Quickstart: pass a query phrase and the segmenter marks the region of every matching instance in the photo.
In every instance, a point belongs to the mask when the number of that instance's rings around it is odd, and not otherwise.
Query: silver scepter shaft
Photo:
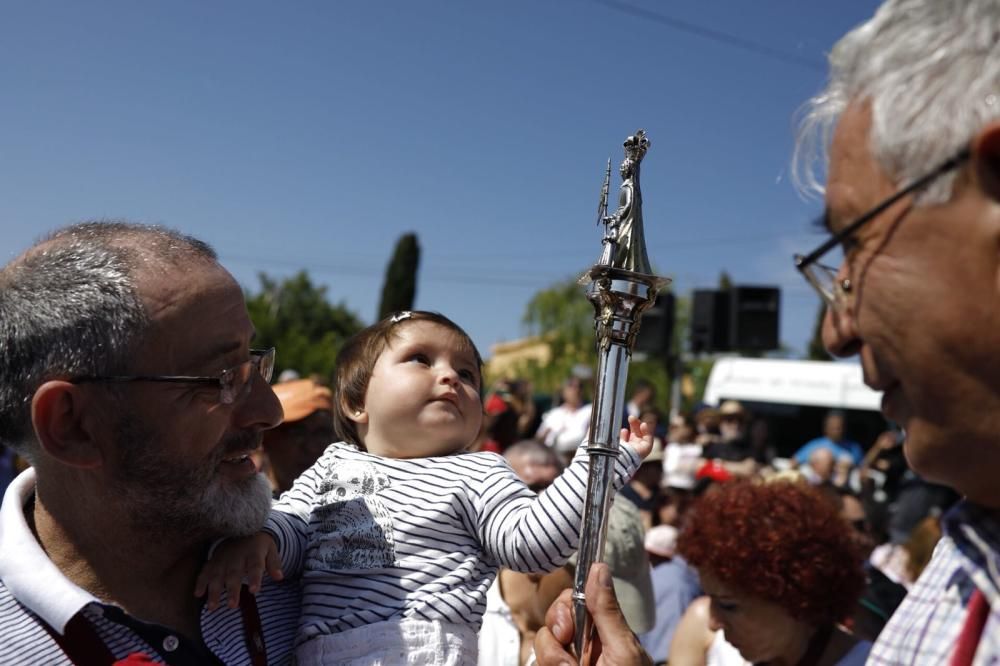
[[[621,168],[622,182],[620,187],[618,209],[603,220],[607,225],[600,259],[580,280],[589,284],[588,297],[595,309],[595,329],[599,356],[596,388],[590,424],[590,464],[573,595],[576,632],[574,644],[580,665],[592,663],[593,631],[592,620],[586,608],[585,587],[592,565],[603,558],[608,516],[612,499],[610,491],[618,450],[628,368],[642,312],[654,302],[659,289],[670,281],[652,274],[645,246],[642,215],[642,198],[639,183],[639,165],[650,143],[642,129],[624,141],[625,155]]]

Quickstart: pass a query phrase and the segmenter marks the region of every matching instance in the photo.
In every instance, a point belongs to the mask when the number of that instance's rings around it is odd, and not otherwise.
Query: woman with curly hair
[[[849,617],[863,589],[862,558],[848,524],[838,515],[836,507],[821,493],[802,483],[779,481],[764,484],[738,481],[723,485],[697,502],[678,541],[678,552],[698,571],[702,587],[708,597],[708,628],[714,633],[721,629],[725,639],[748,661],[756,664],[817,666],[863,664],[871,644],[857,639],[839,624]],[[670,665],[689,663],[683,655],[671,652]],[[697,658],[690,663],[706,662]]]

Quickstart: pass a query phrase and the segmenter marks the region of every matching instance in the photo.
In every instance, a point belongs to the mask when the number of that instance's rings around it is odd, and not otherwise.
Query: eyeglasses
[[[918,178],[855,220],[842,230],[833,235],[814,250],[806,255],[795,254],[794,259],[795,265],[812,287],[816,290],[827,306],[835,310],[842,309],[846,301],[846,295],[852,290],[852,284],[849,278],[838,279],[838,269],[819,263],[820,259],[832,249],[904,197],[927,187],[940,177],[957,168],[971,157],[970,147],[965,147],[957,153],[922,177]]]
[[[251,349],[248,361],[224,370],[216,377],[165,375],[105,376],[78,376],[70,379],[70,383],[113,383],[136,382],[156,382],[218,385],[220,390],[219,402],[223,404],[232,404],[249,392],[255,370],[266,382],[270,382],[273,373],[275,356],[275,347],[264,350],[260,349]]]

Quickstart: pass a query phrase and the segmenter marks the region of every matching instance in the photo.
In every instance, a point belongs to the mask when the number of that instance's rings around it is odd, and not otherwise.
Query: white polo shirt
[[[19,475],[7,488],[0,511],[0,665],[61,665],[72,663],[46,629],[43,622],[62,635],[71,618],[80,613],[91,625],[116,659],[141,651],[154,660],[177,664],[216,661],[225,665],[250,664],[252,659],[246,647],[240,610],[223,607],[211,613],[203,610],[200,621],[204,643],[209,653],[167,628],[143,622],[126,614],[120,607],[103,602],[70,581],[49,559],[36,540],[24,517],[24,507],[34,498],[35,472],[30,468]],[[269,665],[290,662],[300,609],[300,593],[296,584],[267,584],[258,595],[257,600]]]

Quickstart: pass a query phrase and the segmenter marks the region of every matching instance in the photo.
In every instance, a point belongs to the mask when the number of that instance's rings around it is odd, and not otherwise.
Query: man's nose
[[[837,357],[848,357],[857,354],[860,349],[861,342],[856,323],[853,303],[847,303],[838,309],[827,307],[823,318],[821,331],[823,343],[829,353]]]
[[[276,427],[282,422],[284,415],[281,404],[271,386],[261,377],[256,376],[251,379],[251,388],[250,392],[234,411],[233,417],[239,427],[254,427],[264,430]]]

